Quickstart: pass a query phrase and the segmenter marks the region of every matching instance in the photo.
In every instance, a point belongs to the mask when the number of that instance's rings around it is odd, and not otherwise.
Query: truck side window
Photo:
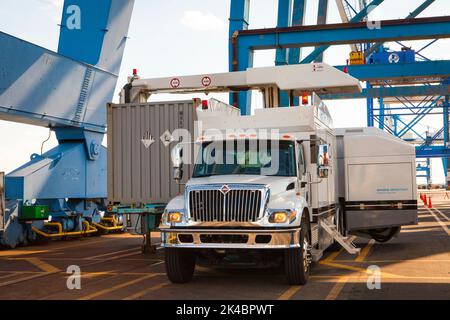
[[[302,144],[298,144],[299,153],[298,164],[298,168],[299,174],[304,175],[306,172],[306,165],[304,155],[303,145]]]

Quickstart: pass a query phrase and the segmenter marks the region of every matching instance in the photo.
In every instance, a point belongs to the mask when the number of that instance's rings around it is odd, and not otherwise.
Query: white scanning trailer
[[[416,159],[414,146],[396,137],[376,128],[348,128],[335,130],[337,142],[338,188],[338,202],[343,213],[341,223],[343,227],[342,232],[361,236],[370,237],[380,242],[385,242],[389,240],[399,232],[402,225],[417,224],[417,195],[415,159]]]
[[[173,198],[166,207],[161,221],[162,245],[165,249],[167,275],[173,283],[189,282],[193,276],[196,264],[264,266],[283,263],[288,282],[292,284],[305,284],[308,280],[311,263],[320,259],[327,248],[336,241],[353,255],[359,252],[352,241],[355,235],[369,236],[378,241],[387,241],[398,233],[402,225],[417,223],[417,212],[414,147],[375,128],[333,129],[330,113],[315,92],[353,92],[361,90],[358,80],[325,64],[312,64],[252,69],[243,72],[154,79],[131,78],[121,95],[125,103],[145,102],[151,94],[162,92],[188,93],[197,92],[222,92],[257,89],[263,93],[266,108],[257,110],[253,115],[241,116],[234,107],[224,104],[203,103],[196,113],[202,129],[193,143],[199,150],[192,172],[183,193]],[[173,141],[172,155],[175,180],[180,181],[186,160],[188,141]],[[279,108],[279,91],[289,91],[293,95],[311,94],[311,105]]]

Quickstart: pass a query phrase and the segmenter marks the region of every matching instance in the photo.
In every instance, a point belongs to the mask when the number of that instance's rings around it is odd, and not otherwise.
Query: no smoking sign
[[[176,78],[173,78],[172,80],[171,78],[170,85],[172,88],[177,88],[179,87],[181,83],[180,79]]]
[[[212,83],[212,79],[208,76],[206,76],[202,78],[201,82],[204,87],[207,87],[211,85]]]

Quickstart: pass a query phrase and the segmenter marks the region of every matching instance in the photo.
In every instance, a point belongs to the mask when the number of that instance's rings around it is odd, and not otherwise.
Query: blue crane
[[[449,117],[450,95],[450,60],[432,60],[425,57],[423,51],[439,40],[450,38],[450,15],[416,18],[437,1],[433,0],[422,0],[419,5],[402,19],[372,21],[368,15],[387,0],[336,0],[339,14],[344,23],[326,24],[330,0],[318,0],[317,25],[304,25],[307,4],[310,0],[278,0],[278,11],[277,26],[273,28],[250,29],[250,0],[232,0],[230,4],[229,55],[229,71],[241,71],[253,66],[254,51],[276,49],[275,65],[321,62],[328,47],[347,44],[362,57],[363,63],[335,66],[366,83],[366,89],[357,94],[322,94],[321,99],[365,99],[367,103],[367,125],[381,128],[407,141],[411,141],[411,135],[416,145],[416,154],[418,159],[427,159],[425,170],[423,160],[418,169],[421,177],[425,171],[428,184],[430,180],[430,158],[442,158],[444,170],[447,177],[446,185],[450,188],[450,125]],[[417,132],[417,127],[428,115],[442,115],[443,123],[442,127],[428,138],[426,134]],[[241,108],[242,115],[251,113],[251,96],[250,91],[230,94],[230,102]],[[298,98],[290,96],[288,92],[280,92],[281,105],[290,106],[298,105]],[[424,46],[415,50],[404,45],[402,41],[414,41],[417,40],[431,40]],[[383,44],[395,42],[401,46],[401,51],[389,51]],[[303,58],[301,50],[306,47],[315,47],[313,51]],[[378,100],[379,108],[375,104],[374,99]],[[392,108],[391,103],[398,107]]]
[[[51,51],[4,33],[0,33],[0,119],[45,127],[54,131],[59,144],[53,149],[43,154],[32,154],[30,161],[8,174],[5,179],[6,209],[4,228],[0,234],[2,244],[12,247],[34,241],[39,234],[48,238],[88,234],[97,231],[95,225],[100,222],[99,210],[103,210],[107,193],[107,151],[102,142],[106,129],[106,104],[112,100],[125,47],[129,25],[135,0],[65,0],[61,23],[58,52]],[[50,216],[52,221],[45,222]]]

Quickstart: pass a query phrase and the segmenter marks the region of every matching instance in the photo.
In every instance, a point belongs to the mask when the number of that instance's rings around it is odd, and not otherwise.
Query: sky
[[[118,93],[133,69],[137,68],[140,75],[146,78],[205,73],[224,72],[228,71],[228,21],[230,9],[230,0],[136,0],[130,27],[128,40],[116,91]],[[0,31],[5,32],[57,52],[59,29],[63,0],[0,0]],[[31,154],[40,152],[42,143],[49,135],[48,129],[4,121],[0,121],[0,171],[9,172],[27,162]],[[366,125],[366,102],[362,100],[327,101],[336,127],[360,127]],[[398,19],[405,17],[423,2],[423,0],[386,0],[372,12],[370,18],[374,20]],[[277,0],[252,0],[250,10],[250,28],[267,28],[276,26]],[[342,65],[347,62],[350,46],[335,46],[326,51],[324,61],[331,65]],[[446,59],[450,50],[450,40],[441,40],[421,53],[432,59]],[[450,15],[450,0],[436,0],[420,17]],[[254,63],[255,67],[274,65],[274,50],[256,52]],[[315,24],[318,0],[309,0],[306,13],[306,24]],[[440,159],[433,159],[433,183],[443,183],[444,178]],[[439,116],[431,116],[425,122],[427,126],[418,126],[419,131],[439,129],[441,122]],[[335,0],[329,0],[328,24],[340,22]],[[45,152],[58,144],[53,133],[51,139],[43,145]],[[427,41],[404,42],[414,48],[421,48]],[[175,100],[180,97],[171,95],[152,98],[158,100]],[[390,48],[396,50],[401,47],[394,44],[387,44]],[[313,49],[307,48],[302,51],[304,56]],[[217,96],[226,101],[227,95]],[[118,97],[116,93],[112,101],[117,102]]]

